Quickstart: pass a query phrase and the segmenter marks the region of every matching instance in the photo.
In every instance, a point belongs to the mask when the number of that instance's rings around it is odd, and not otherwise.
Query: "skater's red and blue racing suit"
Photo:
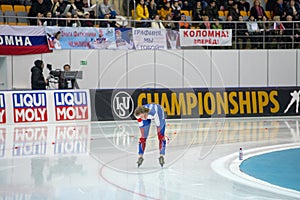
[[[154,120],[155,123],[157,128],[157,134],[159,142],[159,150],[161,155],[165,155],[166,144],[165,135],[165,124],[166,126],[165,118],[165,114],[163,109],[160,105],[156,104],[147,104],[142,106],[151,109],[148,113],[148,118],[147,120],[141,119],[139,118],[138,120],[141,133],[141,137],[139,140],[139,153],[140,155],[144,154],[145,149],[146,145],[146,141],[148,137],[150,127],[151,123],[151,120]]]

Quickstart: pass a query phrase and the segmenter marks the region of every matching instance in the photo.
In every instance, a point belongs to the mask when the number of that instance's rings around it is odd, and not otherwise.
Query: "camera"
[[[51,64],[47,64],[46,66],[49,71],[49,74],[47,78],[48,80],[48,88],[51,89],[64,89],[65,87],[63,74],[61,70],[59,69],[57,69],[53,70]]]
[[[61,74],[61,70],[60,69],[52,70],[52,65],[51,64],[47,64],[47,67],[50,72],[49,71],[49,75],[57,78],[60,78]]]

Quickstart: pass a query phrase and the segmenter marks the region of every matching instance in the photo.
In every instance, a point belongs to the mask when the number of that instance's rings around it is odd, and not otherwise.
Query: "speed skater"
[[[136,108],[134,114],[138,121],[141,134],[141,137],[139,138],[139,142],[138,146],[139,152],[138,151],[139,157],[137,163],[139,168],[145,159],[143,157],[146,145],[146,141],[148,137],[150,127],[152,119],[155,123],[157,128],[157,134],[159,142],[159,151],[160,153],[159,162],[162,168],[164,164],[164,158],[166,146],[165,133],[165,124],[166,126],[165,117],[165,113],[163,109],[160,105],[156,104],[146,104]]]

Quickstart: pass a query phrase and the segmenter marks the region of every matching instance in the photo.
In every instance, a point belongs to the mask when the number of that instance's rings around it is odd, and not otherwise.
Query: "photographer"
[[[42,60],[36,60],[34,63],[35,66],[31,68],[31,86],[32,90],[44,90],[46,89],[47,81],[47,79],[46,81],[43,75],[43,72],[44,64]]]

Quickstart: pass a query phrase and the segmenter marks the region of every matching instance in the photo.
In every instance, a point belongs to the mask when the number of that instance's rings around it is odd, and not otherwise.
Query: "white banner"
[[[230,29],[221,30],[217,29],[180,29],[180,42],[181,46],[231,46],[232,44],[232,30]]]
[[[135,47],[138,50],[154,50],[167,49],[166,34],[166,30],[164,29],[157,29],[139,28],[133,28],[133,39]]]

